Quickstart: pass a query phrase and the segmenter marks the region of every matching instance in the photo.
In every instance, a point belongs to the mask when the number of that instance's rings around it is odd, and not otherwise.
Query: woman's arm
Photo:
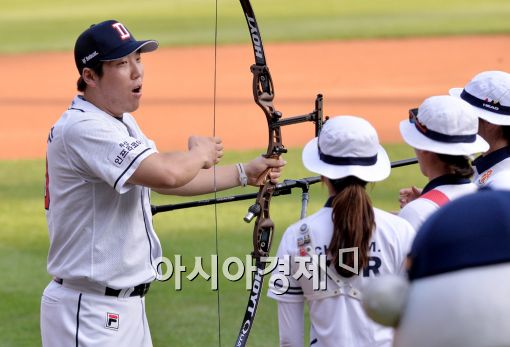
[[[279,334],[281,347],[304,347],[304,302],[295,303],[283,302],[278,301],[278,308]]]

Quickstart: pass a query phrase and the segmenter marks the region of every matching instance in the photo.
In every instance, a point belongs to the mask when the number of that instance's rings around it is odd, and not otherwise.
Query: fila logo
[[[106,322],[105,326],[107,329],[118,330],[119,328],[119,322],[120,318],[119,314],[113,313],[107,313],[106,318]]]
[[[129,32],[122,23],[116,23],[111,26],[115,29],[116,29],[120,36],[120,38],[124,40],[130,38],[130,36],[131,36]]]

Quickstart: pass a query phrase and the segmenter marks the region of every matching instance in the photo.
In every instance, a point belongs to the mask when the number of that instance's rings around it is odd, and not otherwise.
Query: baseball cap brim
[[[472,106],[477,116],[492,124],[504,126],[510,125],[510,116],[507,116],[494,113],[478,107]],[[460,98],[463,88],[452,88],[448,91],[450,95]]]
[[[455,155],[462,155],[466,156],[478,153],[486,152],[489,148],[489,144],[484,139],[478,135],[476,135],[476,140],[471,143],[451,143],[441,142],[428,138],[417,130],[414,124],[413,124],[408,120],[400,121],[400,133],[406,143],[412,147],[420,150],[424,150],[440,154]]]
[[[146,40],[142,41],[129,41],[124,44],[113,51],[105,55],[100,61],[111,61],[115,60],[120,59],[136,51],[140,50],[141,53],[151,52],[157,49],[159,45],[157,41],[153,40]]]
[[[391,168],[391,164],[387,154],[383,147],[379,145],[378,147],[377,160],[375,164],[367,166],[361,165],[335,165],[326,163],[321,160],[319,156],[317,142],[319,138],[314,138],[305,145],[302,154],[302,160],[305,167],[310,171],[321,175],[331,179],[337,179],[350,176],[355,176],[366,182],[375,182],[385,180],[390,174]]]

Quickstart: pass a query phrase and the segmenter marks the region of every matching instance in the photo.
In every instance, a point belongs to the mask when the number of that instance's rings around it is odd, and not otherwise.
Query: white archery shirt
[[[279,302],[279,320],[280,346],[303,347],[304,325],[304,303],[308,302],[311,326],[310,347],[332,347],[345,346],[368,347],[379,346],[390,347],[393,339],[393,330],[373,322],[365,313],[359,300],[348,295],[332,295],[326,298],[312,288],[313,276],[309,279],[302,275],[298,281],[293,277],[297,272],[292,258],[300,255],[298,240],[302,235],[300,228],[304,223],[308,225],[313,246],[317,254],[326,254],[332,237],[333,227],[331,207],[324,207],[314,214],[290,226],[283,235],[277,254],[280,261],[288,254],[291,258],[291,271],[286,277],[290,284],[287,293],[279,295],[275,294],[276,289],[271,279],[268,295]],[[385,274],[403,274],[405,261],[415,234],[414,230],[408,222],[401,218],[378,209],[374,208],[376,227],[371,239],[369,265],[357,275],[349,278],[342,277],[351,289],[362,290],[375,276]],[[335,284],[328,277],[327,282],[327,290],[336,290]],[[271,278],[284,273],[285,268],[278,268],[273,273]]]
[[[463,183],[449,184],[443,184],[437,185],[432,189],[422,194],[423,195],[405,205],[399,212],[399,216],[405,219],[418,231],[422,224],[436,211],[445,203],[458,198],[462,196],[476,192],[478,188],[475,184],[466,180],[467,182]],[[448,200],[443,203],[441,198],[436,200],[433,193],[437,191]],[[432,193],[432,197],[428,198],[427,197]]]
[[[475,171],[473,181],[479,188],[488,187],[495,189],[499,189],[510,190],[510,146],[508,146],[497,150],[484,156],[481,156],[474,161],[473,162],[473,167]]]
[[[87,280],[118,289],[130,287],[155,280],[156,270],[151,262],[162,255],[161,246],[153,228],[150,201],[150,189],[140,186],[132,185],[126,182],[144,159],[157,151],[155,144],[144,135],[133,117],[126,113],[121,120],[113,117],[84,100],[82,96],[76,96],[70,107],[55,124],[48,137],[47,156],[47,176],[46,212],[50,243],[47,268],[50,275],[64,279]]]

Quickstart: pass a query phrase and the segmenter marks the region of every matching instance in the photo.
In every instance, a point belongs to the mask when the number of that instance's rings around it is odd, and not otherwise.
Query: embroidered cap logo
[[[129,32],[122,23],[116,23],[111,26],[115,29],[116,29],[119,34],[121,39],[124,40],[130,38],[131,36]]]
[[[491,99],[487,98],[483,101],[485,101],[483,104],[484,107],[498,111],[499,109],[499,101],[493,100],[489,100]]]

